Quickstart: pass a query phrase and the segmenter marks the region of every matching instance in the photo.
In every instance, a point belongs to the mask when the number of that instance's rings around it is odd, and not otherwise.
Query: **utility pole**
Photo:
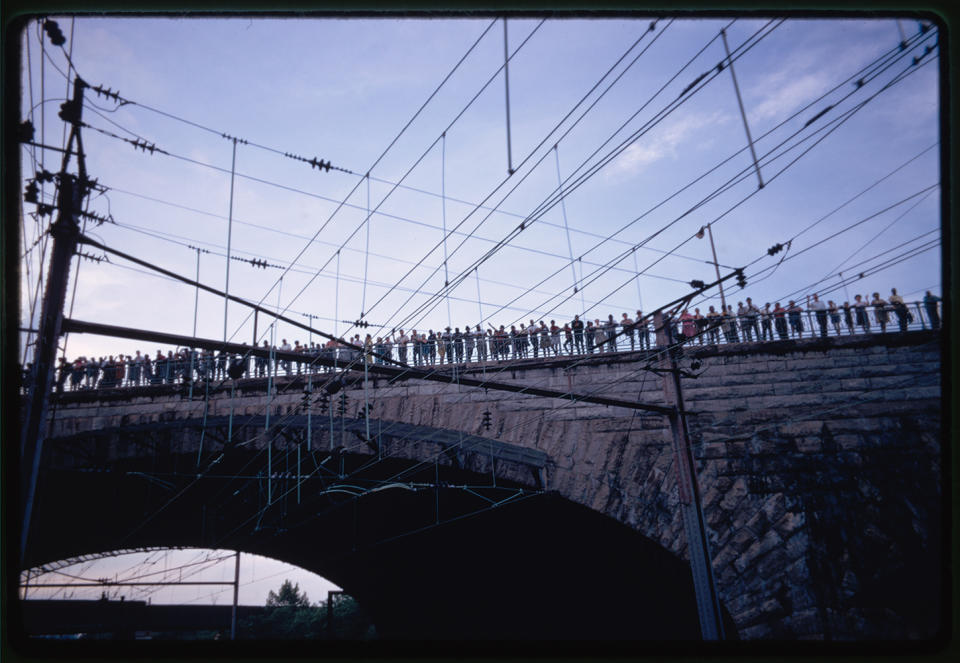
[[[235,557],[235,575],[233,585],[233,600],[231,616],[231,630],[230,639],[235,641],[236,637],[237,622],[238,612],[238,595],[239,583],[240,561],[240,551],[237,549]]]
[[[680,503],[684,524],[702,636],[704,640],[725,640],[719,599],[712,567],[712,557],[707,537],[698,484],[683,402],[679,370],[676,357],[678,350],[673,338],[673,321],[664,322],[664,316],[660,310],[653,314],[657,346],[666,349],[659,366],[664,369],[663,379],[665,402],[674,409],[668,416],[670,424]]]
[[[33,368],[29,382],[31,386],[23,419],[24,425],[21,441],[21,474],[24,488],[22,494],[23,516],[20,545],[21,562],[25,555],[45,433],[49,396],[54,380],[55,363],[61,331],[71,260],[76,251],[80,232],[78,218],[88,186],[80,130],[84,88],[87,84],[78,77],[74,80],[73,99],[62,104],[60,116],[72,125],[69,140],[59,176],[58,217],[49,229],[53,240],[46,289],[43,300]],[[76,140],[79,178],[66,172],[72,147]]]

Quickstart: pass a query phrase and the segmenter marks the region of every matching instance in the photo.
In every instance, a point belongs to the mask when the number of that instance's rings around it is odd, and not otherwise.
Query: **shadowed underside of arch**
[[[180,546],[236,549],[285,561],[323,576],[340,585],[370,612],[383,638],[699,639],[699,627],[688,565],[622,523],[540,488],[530,471],[502,472],[495,477],[443,454],[444,464],[399,457],[378,458],[370,447],[302,455],[299,481],[291,466],[274,465],[272,504],[267,505],[265,476],[256,476],[266,450],[236,446],[224,450],[206,473],[197,473],[197,453],[167,451],[85,463],[83,467],[48,466],[42,477],[27,563],[32,566],[86,552],[145,546]],[[288,449],[277,449],[277,458],[293,459]]]

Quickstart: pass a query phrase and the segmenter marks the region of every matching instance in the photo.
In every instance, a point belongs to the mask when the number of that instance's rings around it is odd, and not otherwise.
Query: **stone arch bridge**
[[[208,390],[196,386],[192,400],[176,385],[67,393],[53,400],[25,568],[88,552],[156,545],[233,548],[288,561],[339,583],[371,612],[382,636],[407,637],[697,639],[699,634],[667,417],[654,411],[413,380],[399,381],[349,372],[342,390],[321,403],[320,390],[304,394],[304,377],[278,378],[269,394],[266,380],[243,380]],[[938,632],[943,562],[941,540],[941,337],[932,331],[684,348],[682,385],[716,581],[728,638],[841,640],[927,638]],[[649,371],[655,354],[642,351],[581,359],[559,358],[469,369],[462,376],[665,406],[662,377]]]

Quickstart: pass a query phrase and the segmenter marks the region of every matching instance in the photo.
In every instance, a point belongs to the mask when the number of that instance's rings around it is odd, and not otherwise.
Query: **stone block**
[[[769,530],[763,537],[751,544],[734,563],[739,573],[743,574],[748,567],[757,559],[761,556],[769,552],[782,543],[782,540],[775,530]]]
[[[742,637],[745,628],[753,626],[764,620],[766,616],[760,607],[753,605],[731,615],[739,628]]]
[[[794,439],[795,446],[800,453],[807,454],[817,454],[822,452],[823,447],[822,442],[822,438],[818,436],[803,436]]]
[[[790,436],[817,435],[821,433],[823,425],[821,421],[796,421],[782,424],[778,426],[778,432],[783,435]]]
[[[808,608],[794,611],[784,622],[784,623],[794,635],[800,638],[807,637],[817,639],[823,639],[821,620],[817,609],[813,607]]]
[[[861,392],[867,392],[870,387],[870,380],[864,377],[855,378],[841,379],[838,381],[841,389],[848,392],[852,391]]]
[[[735,480],[726,493],[720,503],[720,507],[728,511],[731,511],[739,506],[744,497],[748,494],[749,490],[746,480],[741,477]]]
[[[806,523],[806,519],[805,514],[791,511],[786,511],[779,519],[775,520],[773,525],[777,532],[785,539],[789,537],[795,532],[801,529]]]
[[[719,548],[719,552],[715,554],[712,562],[714,569],[718,572],[734,562],[739,556],[740,552],[733,545],[725,545]]]
[[[756,537],[753,532],[745,528],[739,528],[730,539],[728,544],[737,554],[737,558],[742,553],[756,541]],[[739,567],[738,572],[741,570]]]
[[[863,437],[855,434],[838,434],[834,436],[834,441],[839,448],[845,450],[857,449],[863,446]]]
[[[772,635],[772,627],[768,624],[762,623],[755,625],[740,629],[739,634],[742,640],[757,640],[767,638]]]
[[[773,495],[766,500],[761,508],[769,523],[776,523],[786,514],[786,500],[783,493]]]
[[[760,558],[753,566],[751,572],[760,578],[767,579],[781,577],[784,568],[789,562],[787,554],[780,548],[774,548]]]

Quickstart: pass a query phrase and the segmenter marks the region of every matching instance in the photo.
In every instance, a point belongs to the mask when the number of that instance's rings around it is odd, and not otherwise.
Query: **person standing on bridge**
[[[452,364],[454,360],[453,343],[454,345],[453,338],[450,327],[446,327],[441,336],[443,351],[443,355],[441,358],[441,364],[445,356],[447,364]]]
[[[855,310],[856,320],[856,324],[863,329],[864,333],[870,332],[870,324],[867,312],[867,303],[860,294],[856,294],[853,306]]]
[[[413,362],[415,366],[420,366],[423,362],[423,349],[424,351],[423,339],[426,335],[420,335],[416,330],[412,330],[410,334],[410,341],[413,357]]]
[[[706,317],[708,322],[707,327],[707,331],[710,344],[719,344],[719,334],[722,318],[720,314],[713,305],[710,305]]]
[[[593,327],[593,323],[588,320],[584,329],[584,336],[587,354],[592,354],[593,352],[596,333],[596,328]]]
[[[819,299],[817,293],[812,293],[812,301],[810,295],[807,296],[807,309],[814,312],[820,330],[820,334],[823,338],[827,337],[827,306]]]
[[[835,330],[837,336],[841,336],[841,322],[840,313],[836,303],[830,299],[828,302],[828,312],[832,324]]]
[[[608,319],[604,324],[604,330],[607,346],[607,351],[611,353],[617,352],[617,330],[618,324],[614,318],[613,314],[608,314]]]
[[[908,324],[912,320],[912,316],[909,311],[901,296],[897,294],[896,288],[892,288],[889,303],[893,307],[898,319],[899,327],[901,332],[907,332]]]
[[[484,362],[487,360],[488,352],[487,353],[488,348],[486,340],[486,335],[480,324],[477,324],[472,334],[476,346],[477,356],[477,362]]]
[[[848,329],[850,335],[854,335],[854,324],[853,311],[849,302],[845,301],[843,305],[843,312],[844,320]]]
[[[650,341],[649,326],[643,315],[641,310],[637,310],[634,322],[634,326],[638,339],[638,346],[640,350],[645,349],[649,350],[651,348]]]
[[[752,331],[752,337],[754,337],[760,342],[760,332],[758,328],[759,309],[755,306],[750,297],[746,297],[746,304],[747,311],[746,315],[747,333],[749,339]]]
[[[551,320],[549,329],[551,337],[551,345],[554,356],[557,357],[562,349],[562,340],[561,338],[562,328],[557,325],[555,320]]]
[[[464,356],[464,339],[462,333],[457,326],[454,331],[453,338],[456,362],[458,364],[462,364]]]
[[[539,339],[538,328],[535,324],[534,320],[530,319],[526,329],[528,336],[528,342],[533,358],[538,358],[539,354]]]
[[[701,314],[699,308],[695,308],[693,316],[697,340],[699,345],[703,345],[705,341],[704,338],[706,334],[707,320],[705,316]]]
[[[540,320],[537,332],[540,337],[540,345],[544,358],[550,357],[549,356],[552,344],[550,330],[545,324],[544,320]]]
[[[681,333],[683,341],[688,341],[693,338],[697,334],[695,318],[689,311],[690,310],[684,308],[679,318],[681,326]]]
[[[938,330],[940,326],[940,317],[938,311],[938,304],[941,300],[940,298],[934,295],[928,290],[924,296],[923,303],[927,313],[927,317],[933,330]]]
[[[574,355],[575,343],[573,332],[570,323],[565,323],[563,328],[564,338],[564,347],[566,350],[567,355]]]
[[[574,350],[577,354],[584,354],[584,323],[580,319],[578,314],[575,314],[574,320],[570,324],[573,336]]]
[[[635,351],[635,322],[624,312],[620,321],[621,333],[623,336],[629,340],[630,351]]]
[[[373,340],[371,334],[367,333],[362,343],[363,351],[363,361],[367,364],[373,364]]]
[[[433,365],[436,359],[437,351],[439,343],[439,335],[429,329],[428,332],[421,334],[422,348],[422,359],[423,365]]]
[[[740,343],[738,331],[737,317],[734,312],[732,305],[728,305],[727,310],[727,314],[725,317],[728,336],[728,342],[735,343]]]
[[[760,312],[761,334],[757,337],[763,341],[770,340],[770,341],[774,340],[773,331],[773,313],[770,308],[770,303],[766,302],[764,309]]]
[[[281,362],[285,373],[288,377],[291,373],[291,364],[290,360],[285,358]],[[282,339],[282,344],[280,350],[284,352],[291,352],[292,348],[286,339]]]
[[[599,320],[600,319],[595,319],[593,328],[594,330],[594,346],[598,353],[601,354],[606,351],[606,336],[605,331]]]
[[[781,340],[788,340],[789,336],[786,317],[787,310],[782,307],[780,302],[776,302],[773,312],[775,328],[780,339]]]
[[[407,345],[410,340],[408,336],[405,333],[403,329],[399,329],[399,332],[395,340],[396,344],[398,359],[401,363],[407,364]]]
[[[499,330],[496,333],[498,343],[500,350],[500,357],[501,361],[507,360],[510,356],[513,346],[513,340],[511,336],[511,333],[506,330],[504,325],[501,325]]]
[[[787,316],[790,324],[791,334],[796,334],[797,338],[802,338],[803,334],[802,308],[792,300],[790,300],[787,309]]]
[[[874,299],[870,302],[874,309],[874,316],[881,329],[881,333],[885,333],[888,320],[887,302],[880,297],[878,291],[873,294]]]
[[[140,350],[137,350],[135,356],[132,360],[132,364],[130,372],[130,380],[131,386],[139,386],[141,382],[141,378],[143,363],[143,357]]]
[[[476,343],[476,339],[469,325],[466,325],[463,334],[463,344],[464,346],[466,363],[471,363],[473,353]]]

